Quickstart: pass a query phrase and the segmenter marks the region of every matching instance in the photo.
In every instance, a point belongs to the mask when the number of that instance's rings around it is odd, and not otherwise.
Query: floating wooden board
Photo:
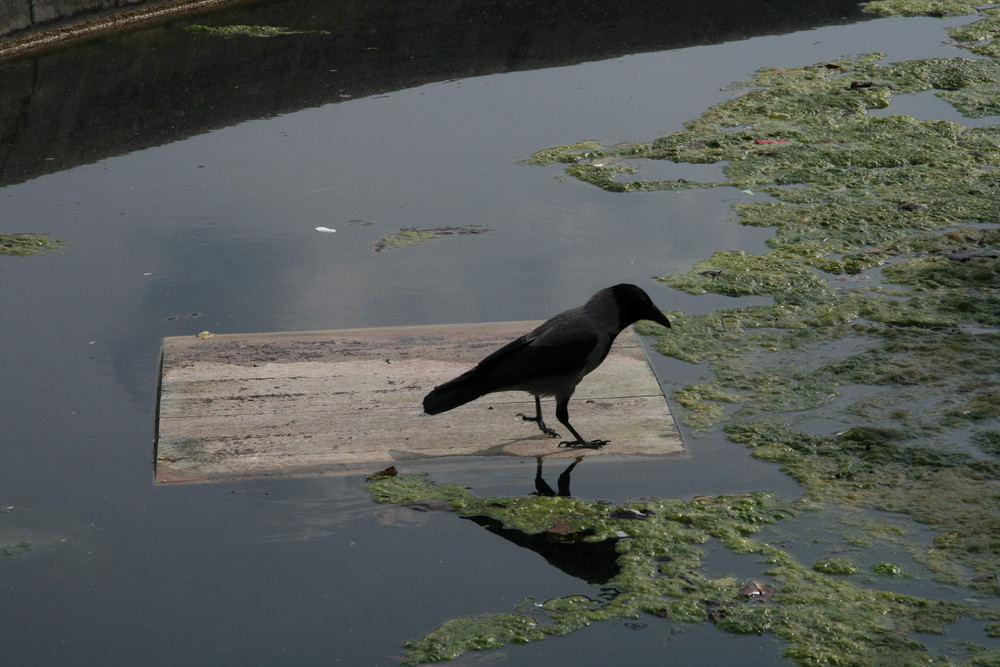
[[[604,363],[580,383],[569,407],[571,422],[584,437],[611,440],[602,450],[559,447],[560,439],[543,436],[534,423],[519,420],[516,413],[534,414],[533,397],[520,391],[494,394],[435,417],[422,413],[421,400],[431,388],[467,370],[490,352],[537,326],[539,321],[250,334],[173,337],[164,340],[156,460],[156,483],[194,482],[260,476],[322,475],[357,470],[360,463],[372,471],[393,461],[450,456],[565,456],[623,454],[669,456],[685,452],[662,392],[633,330],[622,332]],[[565,431],[554,417],[554,401],[542,400],[547,423],[558,431]]]

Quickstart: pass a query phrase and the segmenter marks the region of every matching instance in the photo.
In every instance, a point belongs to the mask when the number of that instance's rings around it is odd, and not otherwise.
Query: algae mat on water
[[[458,487],[437,487],[421,478],[384,478],[370,482],[378,501],[399,503],[437,497],[466,515],[482,517],[524,534],[614,545],[617,571],[593,597],[574,596],[537,605],[528,600],[510,614],[449,620],[437,630],[407,645],[410,663],[451,658],[462,652],[563,634],[597,620],[652,614],[680,622],[710,621],[733,632],[771,632],[788,642],[786,656],[800,664],[1000,664],[1000,651],[968,643],[961,655],[934,656],[911,632],[938,632],[961,615],[996,620],[1000,611],[988,602],[1000,593],[1000,224],[1000,126],[973,128],[954,122],[868,114],[890,106],[893,96],[931,90],[968,116],[997,115],[1000,68],[994,43],[1000,36],[999,10],[987,10],[977,22],[949,30],[973,56],[885,63],[879,53],[807,66],[761,69],[736,98],[714,107],[677,134],[648,141],[607,147],[591,141],[539,151],[529,163],[565,163],[567,174],[612,192],[631,193],[731,186],[768,195],[768,200],[735,206],[741,224],[774,227],[769,253],[720,251],[681,274],[659,278],[684,292],[771,296],[774,302],[695,316],[672,313],[673,333],[657,341],[660,352],[707,367],[704,379],[674,392],[681,418],[697,430],[722,430],[762,459],[776,462],[804,486],[804,499],[785,501],[767,494],[646,503],[620,508],[562,498],[478,499]],[[755,536],[760,528],[810,506],[818,512],[831,505],[897,512],[929,526],[934,538],[908,546],[928,575],[965,591],[966,603],[920,599],[859,586],[850,560],[825,558],[808,569],[785,550]],[[756,554],[769,565],[766,583],[709,577],[700,570],[704,541],[715,537],[735,552]],[[725,181],[641,180],[641,162],[649,159],[724,164]],[[974,11],[961,3],[937,2],[909,13],[943,15]],[[882,561],[871,567],[876,576],[900,576],[900,566]],[[982,624],[982,642],[996,635],[997,624]],[[898,11],[899,2],[878,4],[884,12]]]
[[[65,243],[60,240],[54,240],[44,233],[24,233],[14,234],[0,233],[0,255],[7,255],[26,256],[44,254],[61,248]]]
[[[406,643],[406,665],[452,659],[469,650],[480,650],[564,635],[598,621],[656,616],[677,624],[711,621],[721,628],[738,634],[770,632],[788,642],[787,656],[805,665],[914,665],[927,663],[927,649],[911,637],[912,632],[937,633],[964,615],[983,620],[1000,620],[1000,610],[962,603],[927,600],[859,586],[833,575],[849,571],[848,565],[823,561],[806,568],[782,549],[754,537],[763,527],[812,508],[808,500],[790,501],[764,492],[730,496],[653,500],[622,506],[585,502],[566,497],[478,498],[459,485],[437,485],[420,475],[398,475],[393,469],[368,481],[369,490],[379,502],[426,508],[437,502],[491,529],[523,535],[516,543],[539,550],[552,563],[586,560],[590,572],[600,569],[600,558],[614,559],[589,595],[573,595],[541,602],[524,598],[511,613],[450,619],[421,639]],[[742,581],[730,576],[712,577],[701,571],[705,542],[716,539],[737,554],[754,554],[762,564],[764,581]],[[996,661],[1000,656],[980,647],[969,647],[970,656]],[[890,563],[880,563],[874,574],[893,576],[899,571]],[[564,566],[567,572],[583,577],[579,570]]]

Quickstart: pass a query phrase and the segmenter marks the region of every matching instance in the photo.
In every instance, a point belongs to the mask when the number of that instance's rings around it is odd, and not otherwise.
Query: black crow
[[[423,400],[424,412],[433,415],[442,413],[494,392],[514,390],[526,391],[535,397],[536,414],[533,418],[518,414],[523,419],[536,422],[545,435],[558,437],[558,433],[546,426],[542,418],[540,396],[554,396],[556,400],[556,417],[570,432],[576,440],[560,442],[560,446],[600,448],[609,441],[603,440],[585,440],[570,423],[568,417],[568,402],[582,378],[602,363],[616,337],[623,329],[639,320],[650,320],[670,328],[669,321],[641,288],[631,284],[620,284],[599,291],[582,306],[567,310],[548,320],[532,331],[490,354],[471,370],[433,389]]]

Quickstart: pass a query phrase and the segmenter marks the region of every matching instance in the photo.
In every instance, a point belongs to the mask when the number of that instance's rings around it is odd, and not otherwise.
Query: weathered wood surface
[[[360,463],[373,470],[383,462],[447,456],[494,455],[557,457],[606,454],[679,455],[685,452],[661,389],[631,328],[621,334],[604,364],[584,379],[570,404],[571,421],[585,437],[612,441],[601,450],[559,448],[560,439],[543,436],[534,424],[517,419],[516,413],[534,414],[533,398],[519,391],[494,394],[439,416],[423,415],[421,401],[428,390],[468,369],[494,349],[538,325],[538,321],[277,333],[173,337],[164,340],[155,478],[159,484],[269,475],[316,475],[355,470]],[[547,422],[558,431],[563,430],[554,415],[554,401],[542,401]]]

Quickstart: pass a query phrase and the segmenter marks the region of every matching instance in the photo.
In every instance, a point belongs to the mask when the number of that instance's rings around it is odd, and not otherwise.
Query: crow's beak
[[[651,315],[647,318],[651,321],[655,322],[670,329],[671,323],[667,318],[660,310],[655,309],[649,314]]]

